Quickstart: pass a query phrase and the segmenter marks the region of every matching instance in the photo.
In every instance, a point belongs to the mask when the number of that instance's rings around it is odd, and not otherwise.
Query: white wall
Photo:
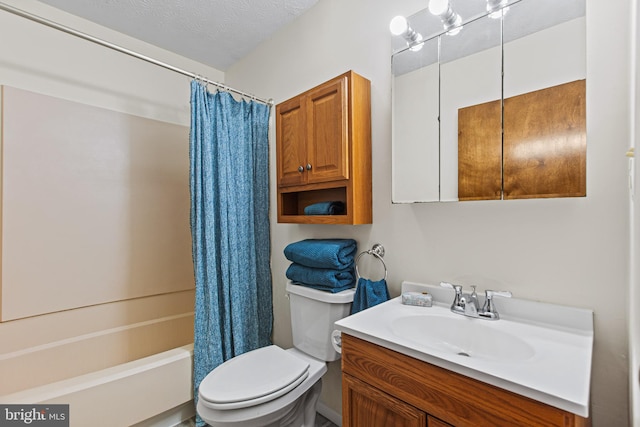
[[[287,262],[281,252],[287,243],[304,238],[349,237],[357,239],[362,251],[378,241],[385,246],[391,294],[398,295],[401,280],[435,283],[444,280],[465,284],[476,283],[482,289],[488,288],[509,290],[519,297],[594,309],[596,331],[592,385],[592,406],[594,427],[627,426],[627,298],[629,235],[626,150],[629,144],[629,23],[620,17],[629,16],[630,0],[597,1],[587,0],[587,115],[588,149],[587,198],[400,205],[391,205],[391,90],[389,21],[397,14],[409,15],[425,7],[427,2],[414,0],[391,2],[383,0],[322,0],[305,15],[263,44],[241,62],[227,71],[226,83],[263,97],[271,97],[280,102],[349,69],[364,75],[372,81],[372,104],[374,220],[373,225],[355,226],[294,225],[276,223],[275,173],[272,169],[272,264],[274,279],[275,343],[286,346],[291,344],[288,304],[284,291]],[[340,412],[340,367],[333,362],[325,380],[323,402]],[[275,164],[275,142],[272,138],[271,164]],[[272,123],[271,137],[276,134]]]
[[[631,426],[640,427],[640,307],[640,248],[640,210],[638,189],[640,185],[640,171],[637,170],[639,163],[637,158],[631,158],[629,162],[633,186],[630,209],[631,219],[631,238],[629,297],[629,323],[630,359],[629,367],[630,371],[629,378]],[[633,59],[632,66],[632,90],[635,96],[631,103],[632,109],[631,113],[632,125],[632,141],[630,145],[636,150],[640,147],[640,44],[637,39],[640,35],[640,10],[637,0],[633,0],[632,27],[633,41],[630,49],[630,53]]]
[[[0,29],[3,42],[0,48],[0,83],[66,99],[159,120],[185,125],[190,125],[189,88],[189,78],[129,56],[4,11],[0,11]],[[217,81],[223,81],[225,75],[220,71],[153,46],[32,0],[3,0],[4,3],[96,37]]]

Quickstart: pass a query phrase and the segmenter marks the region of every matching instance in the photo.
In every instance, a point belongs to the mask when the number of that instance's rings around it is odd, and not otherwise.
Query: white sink
[[[391,322],[391,329],[394,334],[422,346],[464,357],[479,358],[501,362],[525,361],[533,357],[535,353],[534,348],[524,340],[512,334],[500,330],[499,325],[481,323],[486,321],[463,317],[452,312],[450,316],[431,314],[402,316],[395,319]]]
[[[494,301],[500,315],[500,320],[488,320],[466,317],[449,311],[454,295],[453,291],[436,286],[403,282],[403,291],[427,291],[433,295],[434,307],[422,307],[403,305],[399,297],[340,320],[334,324],[342,332],[432,364],[562,409],[588,418],[593,340],[593,312],[589,310],[542,303],[513,298]]]

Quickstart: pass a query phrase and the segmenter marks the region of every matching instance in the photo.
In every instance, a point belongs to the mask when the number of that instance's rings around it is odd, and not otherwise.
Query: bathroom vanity
[[[342,331],[343,409],[343,427],[376,426],[449,426],[466,427],[489,426],[550,426],[577,427],[590,426],[589,411],[589,393],[593,333],[591,311],[521,300],[499,300],[496,304],[502,317],[499,321],[472,319],[450,312],[447,302],[454,296],[452,291],[405,282],[402,289],[425,290],[434,293],[434,307],[415,307],[401,304],[400,297],[336,322],[336,327]],[[543,316],[538,322],[531,316]]]
[[[426,426],[503,426],[507,427],[522,426],[553,426],[574,427],[589,426],[589,420],[572,413],[467,377],[346,334],[342,336],[343,400],[343,427],[404,426],[410,427]]]

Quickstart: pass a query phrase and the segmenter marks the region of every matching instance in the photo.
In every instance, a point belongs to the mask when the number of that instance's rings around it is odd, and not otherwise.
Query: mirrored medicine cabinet
[[[450,0],[451,9],[462,17],[461,26],[444,33],[442,21],[425,9],[408,18],[411,28],[422,37],[409,45],[403,37],[392,37],[392,199],[394,203],[563,197],[586,196],[586,53],[585,0],[511,0],[492,13],[488,13],[486,0]]]

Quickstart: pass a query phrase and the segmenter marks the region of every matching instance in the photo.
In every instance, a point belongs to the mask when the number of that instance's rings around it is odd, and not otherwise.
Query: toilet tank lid
[[[355,288],[348,289],[340,292],[334,293],[315,289],[302,285],[296,284],[292,282],[288,282],[286,286],[286,290],[288,294],[294,294],[322,302],[337,304],[351,303],[354,300]]]

